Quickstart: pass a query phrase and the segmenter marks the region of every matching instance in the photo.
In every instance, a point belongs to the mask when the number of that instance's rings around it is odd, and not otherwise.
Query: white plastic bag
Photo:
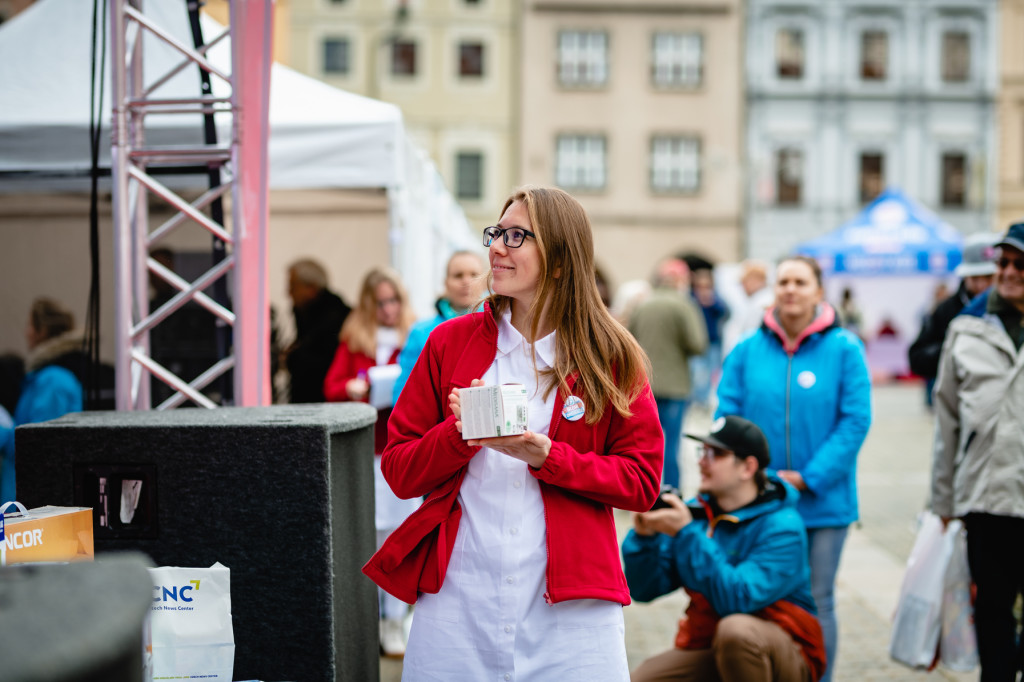
[[[930,668],[935,662],[941,629],[941,612],[946,570],[952,551],[954,533],[944,533],[941,520],[931,512],[923,512],[917,536],[907,564],[894,619],[890,642],[890,655],[894,660],[914,668]]]
[[[231,616],[230,580],[229,569],[218,562],[208,568],[162,567],[149,569],[154,583],[154,595],[150,622],[153,680],[205,679],[220,682],[232,682],[234,643]]]
[[[975,629],[973,623],[973,608],[971,602],[971,579],[967,557],[966,538],[960,521],[952,521],[947,528],[947,535],[951,535],[952,549],[945,577],[944,597],[942,607],[942,619],[940,657],[942,665],[952,670],[960,672],[972,672],[979,664]]]

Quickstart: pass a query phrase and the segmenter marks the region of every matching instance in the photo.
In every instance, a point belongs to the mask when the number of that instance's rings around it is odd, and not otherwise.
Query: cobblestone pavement
[[[916,384],[894,384],[874,388],[874,424],[860,456],[858,470],[861,522],[851,529],[844,551],[837,581],[837,608],[840,630],[840,648],[834,682],[920,682],[925,679],[960,682],[977,679],[977,674],[956,673],[940,668],[927,676],[890,660],[888,653],[891,615],[895,607],[905,564],[914,540],[917,514],[924,508],[927,496],[933,420],[924,408],[922,388]],[[644,604],[635,603],[625,608],[627,654],[631,670],[648,656],[670,647],[686,598],[681,592]],[[684,492],[692,494],[697,476],[693,448],[686,447],[683,454]],[[708,413],[693,409],[687,417],[687,431],[706,432],[711,424]],[[401,662],[381,658],[381,682],[398,682],[401,678]],[[629,527],[632,519],[627,512],[615,512],[621,536]]]

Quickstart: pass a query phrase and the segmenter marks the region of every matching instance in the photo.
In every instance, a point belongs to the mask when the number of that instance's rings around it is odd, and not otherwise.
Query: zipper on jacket
[[[787,367],[785,409],[785,431],[786,453],[786,466],[787,470],[792,470],[791,451],[791,432],[790,423],[791,401],[791,381],[792,375],[793,353],[787,353]]]

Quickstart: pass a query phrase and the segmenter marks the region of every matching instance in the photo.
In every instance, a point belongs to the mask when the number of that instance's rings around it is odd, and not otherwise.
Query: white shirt
[[[621,604],[595,599],[574,600],[553,605],[545,602],[547,557],[544,507],[538,482],[528,471],[525,462],[484,447],[471,460],[458,497],[463,513],[445,580],[438,594],[421,594],[418,600],[403,668],[403,682],[434,680],[439,682],[492,680],[496,682],[570,679],[621,681],[629,679]],[[558,391],[554,390],[545,398],[538,387],[532,360],[535,352],[538,371],[551,366],[555,357],[554,332],[530,346],[511,324],[509,313],[499,323],[496,359],[482,378],[486,384],[522,383],[529,393],[529,429],[547,435]]]

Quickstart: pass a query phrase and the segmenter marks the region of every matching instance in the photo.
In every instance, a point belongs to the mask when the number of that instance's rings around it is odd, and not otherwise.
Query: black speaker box
[[[30,508],[46,505],[87,506],[94,509],[95,551],[140,550],[160,566],[209,566],[218,561],[230,569],[236,680],[294,681],[378,680],[377,590],[359,570],[375,549],[373,470],[373,427],[377,412],[365,404],[341,404],[132,412],[86,412],[16,429],[18,500]]]

